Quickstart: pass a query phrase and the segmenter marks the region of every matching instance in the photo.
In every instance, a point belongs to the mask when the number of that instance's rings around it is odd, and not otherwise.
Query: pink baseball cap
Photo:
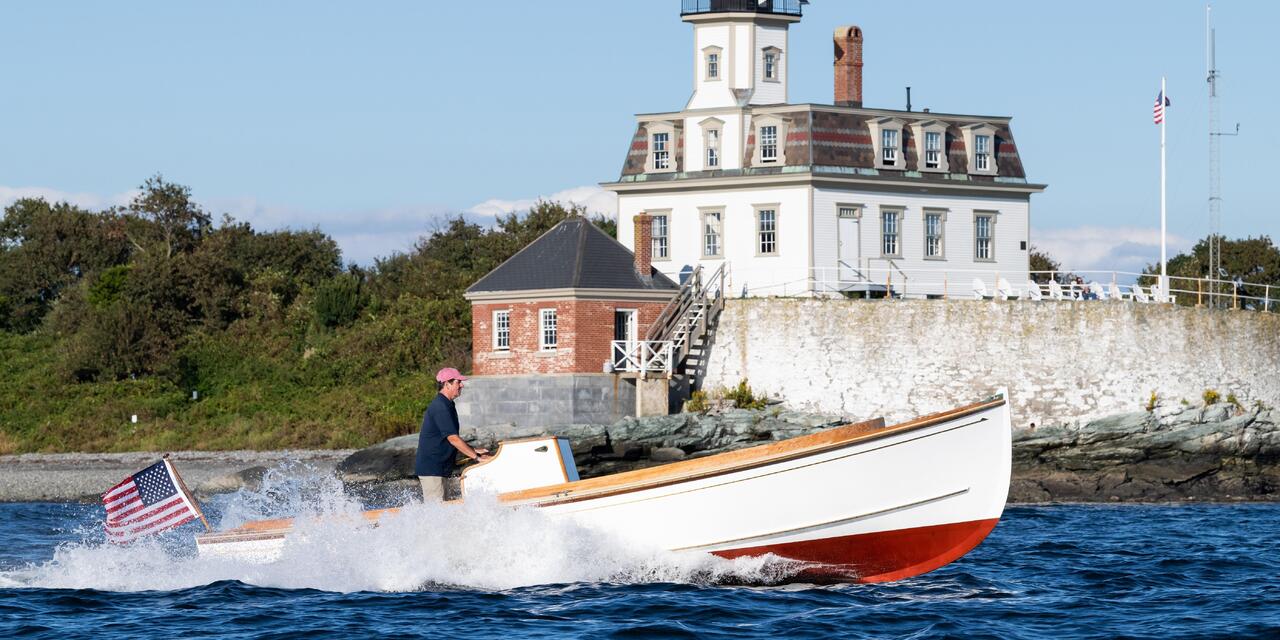
[[[464,381],[468,379],[467,377],[462,375],[456,368],[449,367],[441,369],[437,374],[435,379],[439,382],[447,382],[451,380],[459,380]]]

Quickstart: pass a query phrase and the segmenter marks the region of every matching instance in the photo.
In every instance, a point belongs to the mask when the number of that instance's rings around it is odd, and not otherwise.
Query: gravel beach
[[[159,460],[165,454],[153,452],[134,452],[117,454],[85,453],[50,454],[31,454],[0,456],[0,502],[37,501],[98,501],[101,493],[129,475]],[[355,450],[283,450],[279,451],[228,451],[214,452],[186,451],[169,453],[169,458],[189,488],[198,493],[205,486],[225,476],[253,467],[274,467],[289,461],[307,464],[322,473],[330,472]]]

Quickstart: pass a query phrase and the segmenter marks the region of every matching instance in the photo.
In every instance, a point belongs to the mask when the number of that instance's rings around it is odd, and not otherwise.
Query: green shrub
[[[706,392],[701,390],[696,390],[691,393],[690,399],[685,402],[684,411],[690,413],[701,413],[706,412],[709,408],[708,396]]]
[[[1145,408],[1146,412],[1153,412],[1158,405],[1159,399],[1158,394],[1154,391],[1152,391],[1149,398]]]
[[[746,379],[742,379],[736,387],[726,390],[724,396],[726,400],[732,401],[735,408],[752,409],[761,409],[765,407],[767,399],[763,396],[756,396]]]
[[[1221,401],[1221,395],[1217,390],[1207,389],[1203,393],[1202,398],[1205,405],[1207,406],[1215,404]]]
[[[99,309],[103,309],[120,300],[128,284],[128,279],[131,269],[130,265],[120,265],[104,269],[89,287],[87,298],[90,304]]]
[[[329,328],[345,326],[356,320],[363,306],[362,294],[359,280],[352,274],[341,274],[318,287],[313,303],[314,319],[318,326]]]
[[[1232,405],[1241,411],[1243,411],[1244,407],[1235,394],[1233,392],[1227,394],[1226,401],[1227,403]]]

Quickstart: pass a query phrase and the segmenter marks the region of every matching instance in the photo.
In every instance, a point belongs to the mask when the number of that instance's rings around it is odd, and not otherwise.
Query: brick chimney
[[[835,105],[839,106],[862,107],[863,35],[860,27],[853,25],[836,28],[834,35],[834,47],[835,51],[834,64],[834,93]]]
[[[637,274],[642,278],[647,279],[651,277],[652,247],[652,218],[644,212],[640,212],[634,218],[634,239],[635,243],[634,264]]]

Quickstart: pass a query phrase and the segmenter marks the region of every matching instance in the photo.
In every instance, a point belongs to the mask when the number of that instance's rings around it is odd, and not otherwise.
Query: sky
[[[224,212],[261,230],[318,228],[337,239],[347,261],[365,264],[411,247],[450,215],[463,214],[484,224],[496,214],[527,209],[538,197],[581,203],[593,212],[614,215],[617,201],[597,185],[618,177],[638,113],[680,110],[692,86],[692,28],[679,19],[680,0],[418,1],[371,2],[5,2],[0,10],[0,207],[28,195],[98,208],[125,203],[149,175],[186,185],[217,220]],[[1050,186],[1032,199],[1032,241],[1070,268],[1136,270],[1157,259],[1159,242],[1159,130],[1150,119],[1161,76],[1168,76],[1168,237],[1172,255],[1208,234],[1208,102],[1205,79],[1205,5],[1183,0],[1074,1],[1070,3],[813,0],[790,33],[790,102],[832,103],[832,33],[838,25],[859,24],[865,32],[864,105],[903,109],[909,84],[914,108],[950,113],[1013,116],[1012,129],[1030,180]],[[1225,0],[1214,5],[1222,130],[1240,129],[1239,137],[1222,137],[1222,232],[1229,237],[1280,235],[1280,210],[1263,192],[1280,135],[1265,115],[1278,101],[1272,26],[1280,22],[1280,2]]]

